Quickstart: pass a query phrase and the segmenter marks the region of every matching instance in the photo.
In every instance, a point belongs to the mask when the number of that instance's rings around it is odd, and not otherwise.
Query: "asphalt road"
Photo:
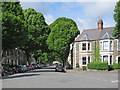
[[[21,73],[3,78],[2,83],[2,88],[118,88],[118,72],[116,71],[117,72],[109,71],[111,72],[105,71],[73,71],[67,71],[67,73],[59,72],[54,72],[56,71],[52,68],[45,68],[43,69],[39,69],[31,71],[25,73]]]

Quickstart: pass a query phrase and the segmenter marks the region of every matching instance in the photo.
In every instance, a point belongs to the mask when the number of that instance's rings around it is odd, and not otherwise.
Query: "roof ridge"
[[[85,29],[85,31],[94,30],[101,30],[111,28],[115,28],[113,27],[106,27],[102,29],[95,28],[93,29]]]

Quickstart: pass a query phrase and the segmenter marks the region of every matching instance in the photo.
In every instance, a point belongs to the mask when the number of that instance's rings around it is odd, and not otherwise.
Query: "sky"
[[[46,23],[49,25],[54,22],[57,18],[62,17],[64,17],[72,19],[76,22],[77,25],[79,30],[80,30],[80,34],[84,29],[90,29],[97,28],[97,23],[98,19],[102,19],[103,21],[103,26],[106,27],[113,27],[115,26],[115,22],[113,16],[115,12],[114,11],[114,7],[115,9],[116,2],[23,2],[20,0],[21,2],[20,1],[22,8],[23,6],[23,9],[33,8],[34,9],[38,12],[40,12],[44,15]]]

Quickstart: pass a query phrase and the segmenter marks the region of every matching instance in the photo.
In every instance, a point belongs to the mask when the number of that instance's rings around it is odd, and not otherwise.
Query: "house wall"
[[[73,68],[77,67],[76,66],[76,63],[79,63],[79,42],[75,42],[73,46]]]
[[[27,64],[27,59],[25,54],[26,53],[19,49],[17,50],[14,49],[13,51],[12,49],[13,53],[12,55],[11,52],[12,51],[5,51],[4,54],[4,58],[3,56],[2,64],[15,64],[16,65],[23,64]],[[18,56],[18,50],[20,52]],[[7,52],[9,52],[9,55],[7,55]],[[13,63],[12,62],[13,60]]]
[[[114,56],[113,60],[114,58],[114,63],[117,63],[118,57],[119,55],[120,57],[120,51],[118,49],[118,40],[116,38],[114,41]]]
[[[79,42],[75,42],[73,46],[73,68],[77,67],[76,66],[76,62],[77,64],[78,62],[80,67],[85,66],[87,66],[87,63],[86,65],[82,65],[82,57],[86,57],[86,61],[88,64],[88,56],[90,56],[90,62],[93,62],[94,60],[94,58],[93,53],[95,52],[94,49],[96,44],[96,48],[98,46],[100,41],[99,42],[95,41],[81,41]],[[118,49],[118,42],[117,44],[118,40],[116,39],[114,40],[113,41],[113,50],[111,51],[100,51],[100,56],[105,55],[112,55],[113,57],[113,63],[116,63],[117,60],[115,60],[119,57],[117,56],[120,56],[120,51],[118,51],[117,47]],[[88,47],[87,49],[87,50],[83,51],[82,48],[82,43],[86,43],[86,46],[87,48],[88,46],[87,42],[88,43],[90,43],[91,48],[88,52]]]

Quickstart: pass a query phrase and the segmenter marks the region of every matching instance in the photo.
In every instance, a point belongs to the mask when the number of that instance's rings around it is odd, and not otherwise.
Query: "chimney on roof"
[[[103,29],[103,23],[102,19],[99,19],[98,22],[98,29]]]

